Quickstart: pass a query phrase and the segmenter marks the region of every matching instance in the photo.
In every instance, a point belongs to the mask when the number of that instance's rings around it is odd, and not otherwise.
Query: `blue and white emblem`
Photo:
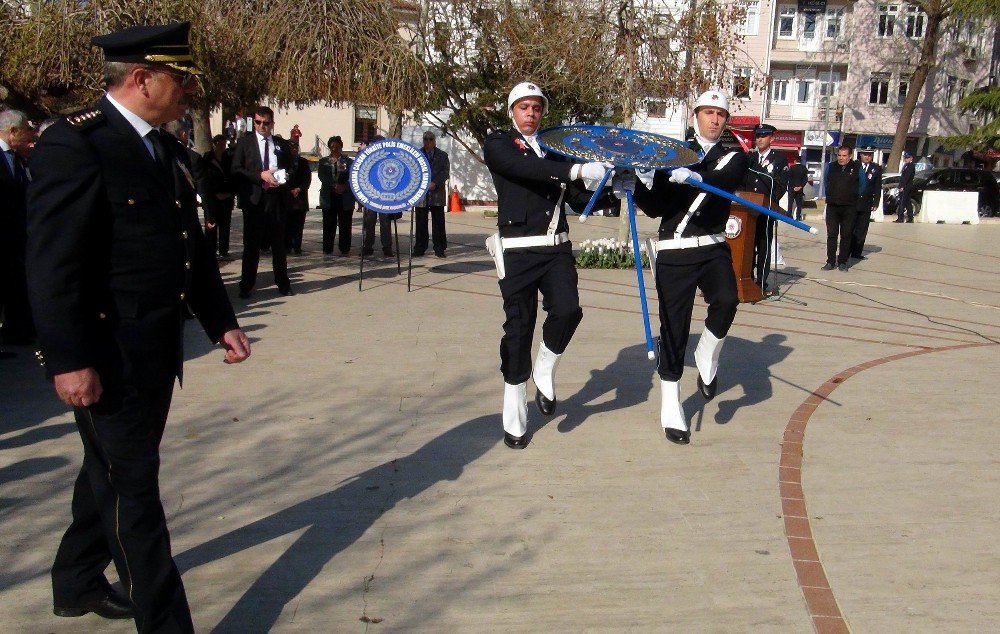
[[[385,139],[373,143],[356,155],[349,176],[350,188],[359,202],[365,207],[377,213],[395,213],[410,209],[427,194],[431,178],[431,167],[423,153],[416,147],[398,139]]]

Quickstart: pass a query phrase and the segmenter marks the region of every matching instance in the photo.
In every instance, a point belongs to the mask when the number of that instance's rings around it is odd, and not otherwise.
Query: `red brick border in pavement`
[[[829,379],[802,402],[789,419],[783,435],[778,472],[778,480],[785,534],[797,579],[816,632],[820,634],[847,633],[850,629],[830,586],[812,534],[801,478],[805,432],[808,421],[817,408],[839,385],[862,371],[890,362],[928,353],[957,350],[996,344],[986,343],[971,343],[953,346],[915,350],[868,361],[842,371]]]

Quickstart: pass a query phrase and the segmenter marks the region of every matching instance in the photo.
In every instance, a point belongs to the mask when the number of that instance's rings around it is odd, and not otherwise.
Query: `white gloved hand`
[[[634,171],[627,169],[616,169],[612,181],[612,186],[615,196],[622,199],[626,198],[626,192],[635,192],[637,178]]]
[[[276,181],[280,184],[286,184],[288,176],[286,169],[279,169],[275,171],[274,170],[273,175]]]
[[[598,181],[602,180],[607,170],[613,167],[611,163],[593,162],[580,164],[578,177],[587,180]]]
[[[703,181],[701,175],[684,167],[679,167],[672,170],[669,179],[670,182],[682,184],[689,180],[701,182]]]

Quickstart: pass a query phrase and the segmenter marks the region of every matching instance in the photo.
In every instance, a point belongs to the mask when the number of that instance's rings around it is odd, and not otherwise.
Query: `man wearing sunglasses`
[[[286,241],[286,221],[291,202],[291,195],[287,184],[295,167],[295,163],[287,141],[273,136],[274,122],[273,110],[265,106],[259,106],[252,115],[254,131],[239,140],[234,151],[231,170],[238,187],[240,207],[244,215],[244,244],[239,296],[245,299],[250,297],[255,285],[262,241],[266,238],[271,247],[273,273],[276,286],[281,294],[287,296],[294,294],[287,274]]]
[[[107,619],[134,618],[139,632],[194,632],[180,573],[174,563],[159,489],[160,441],[164,432],[175,378],[182,377],[184,318],[190,308],[212,341],[224,344],[227,364],[247,359],[251,347],[237,320],[200,226],[191,167],[182,144],[159,130],[160,125],[183,116],[198,73],[188,46],[189,23],[133,27],[91,40],[104,51],[106,93],[94,107],[64,117],[45,131],[33,152],[33,181],[28,190],[28,282],[44,363],[59,398],[73,408],[85,456],[73,490],[72,522],[61,540],[52,569],[54,614],[74,618],[91,612]],[[112,560],[127,596],[113,592],[104,572]]]

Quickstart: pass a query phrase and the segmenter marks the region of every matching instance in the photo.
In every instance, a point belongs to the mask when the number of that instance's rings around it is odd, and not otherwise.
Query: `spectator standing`
[[[859,202],[852,237],[850,253],[854,259],[864,260],[863,250],[871,218],[871,214],[876,211],[882,192],[882,168],[873,162],[874,149],[867,148],[860,151],[859,180]]]
[[[796,220],[803,220],[804,187],[809,183],[808,174],[808,168],[803,164],[801,154],[796,157],[795,164],[789,167],[789,193],[790,207],[789,211]]]
[[[62,617],[77,617],[92,612],[104,618],[134,618],[138,632],[194,632],[190,611],[179,571],[172,558],[169,535],[159,492],[160,442],[165,429],[175,377],[182,376],[184,312],[190,307],[211,339],[226,346],[225,362],[241,362],[250,355],[250,343],[239,327],[214,259],[209,256],[198,218],[195,191],[180,168],[188,159],[183,147],[156,127],[181,116],[197,85],[188,44],[189,22],[165,25],[133,27],[91,40],[104,51],[107,92],[94,107],[67,116],[44,133],[35,152],[34,180],[28,191],[28,256],[29,288],[45,366],[60,399],[73,407],[85,457],[73,491],[72,521],[60,544],[52,570],[54,613]],[[113,591],[103,572],[113,559],[128,598]]]
[[[237,143],[232,160],[232,173],[238,184],[239,203],[244,215],[244,244],[239,296],[245,299],[250,297],[255,286],[262,242],[266,238],[272,254],[272,265],[275,283],[280,293],[285,296],[294,295],[287,272],[286,245],[286,226],[290,195],[287,183],[295,164],[287,142],[273,135],[274,117],[273,110],[265,106],[258,106],[253,115],[254,132],[245,136]]]
[[[322,212],[322,247],[325,254],[332,254],[338,228],[340,233],[337,243],[340,255],[347,255],[350,251],[352,239],[351,230],[352,219],[355,203],[354,197],[348,186],[348,179],[352,160],[342,154],[343,142],[340,136],[331,136],[328,141],[329,156],[320,159],[317,172],[321,184],[320,195],[320,205]]]
[[[912,194],[912,187],[914,178],[916,171],[913,161],[913,156],[907,152],[903,152],[902,156],[904,163],[900,176],[899,185],[900,192],[897,210],[897,219],[893,222],[900,223],[906,222],[913,223]]]
[[[434,254],[440,258],[444,258],[447,244],[444,207],[447,195],[446,183],[450,177],[450,166],[448,153],[436,147],[436,135],[430,130],[424,132],[422,149],[431,167],[431,180],[428,193],[423,200],[423,204],[415,207],[416,234],[413,257],[423,256],[427,249],[429,237],[428,230],[428,214],[430,214]]]
[[[298,124],[294,124],[290,132],[290,138],[292,143],[299,144],[302,136],[302,132],[299,128]]]
[[[760,124],[754,129],[755,149],[749,152],[745,186],[747,190],[764,194],[768,199],[771,207],[776,207],[787,191],[788,173],[788,161],[784,154],[772,150],[771,146],[776,128],[768,124]],[[759,215],[756,225],[753,277],[764,292],[768,293],[768,278],[771,268],[772,252],[776,244],[775,235],[776,220],[768,216]]]
[[[831,270],[835,268],[845,272],[848,270],[847,263],[850,253],[855,219],[859,202],[859,165],[851,159],[852,148],[843,144],[837,150],[836,161],[829,164],[825,181],[826,185],[826,209],[825,216],[827,231],[827,260],[822,270]]]
[[[29,306],[25,258],[27,238],[27,212],[26,193],[31,178],[27,162],[37,136],[26,114],[17,110],[5,110],[0,113],[0,310],[3,314],[2,338],[5,345],[30,345],[35,341],[36,333]]]
[[[312,178],[309,161],[300,155],[298,141],[293,141],[290,145],[290,149],[295,161],[295,166],[292,171],[288,183],[291,199],[289,209],[287,228],[287,250],[297,255],[302,255],[302,243],[305,220],[309,208],[308,193]]]
[[[206,238],[211,252],[223,259],[228,259],[232,213],[235,201],[235,187],[230,173],[231,169],[232,152],[227,148],[225,136],[217,135],[212,140],[212,148],[199,159],[198,188],[204,210]]]

